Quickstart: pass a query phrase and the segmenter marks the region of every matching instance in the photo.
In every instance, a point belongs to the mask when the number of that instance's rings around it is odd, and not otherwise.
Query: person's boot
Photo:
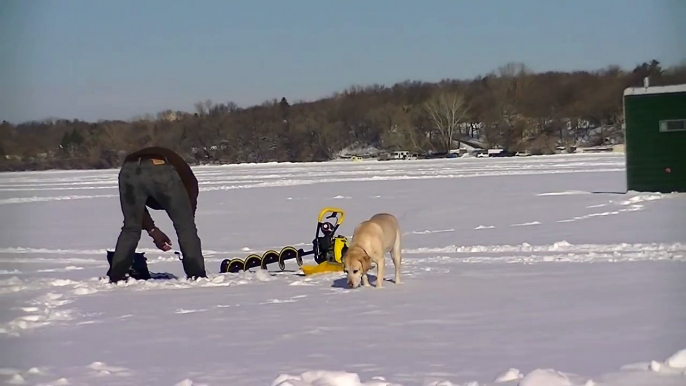
[[[147,259],[144,255],[144,253],[135,253],[133,262],[132,266],[129,270],[129,276],[137,280],[148,280],[152,277],[147,266]]]
[[[116,283],[120,281],[128,279],[127,278],[127,273],[122,276],[112,277],[112,262],[115,251],[109,251],[108,249],[107,254],[107,259],[109,266],[108,270],[106,274],[110,281],[110,283]]]

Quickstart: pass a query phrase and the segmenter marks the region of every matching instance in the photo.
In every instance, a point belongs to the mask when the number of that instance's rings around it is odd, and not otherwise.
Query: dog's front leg
[[[361,277],[362,286],[370,286],[370,285],[367,272],[364,272]]]
[[[385,263],[384,259],[381,259],[377,264],[377,273],[376,288],[383,288],[383,284],[385,272]]]

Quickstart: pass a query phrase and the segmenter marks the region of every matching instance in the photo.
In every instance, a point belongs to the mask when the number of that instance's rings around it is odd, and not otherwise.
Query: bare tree
[[[199,116],[204,116],[210,113],[211,110],[214,105],[214,103],[209,99],[203,102],[201,101],[195,103],[194,105],[196,112]]]
[[[470,110],[469,106],[464,95],[456,92],[441,91],[432,97],[429,101],[425,103],[425,108],[441,139],[446,151],[450,152],[455,133],[459,130],[460,125]]]

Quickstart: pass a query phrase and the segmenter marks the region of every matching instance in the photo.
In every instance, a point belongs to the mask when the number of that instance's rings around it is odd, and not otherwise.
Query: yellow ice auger
[[[326,207],[321,210],[318,217],[318,221],[312,250],[306,251],[290,246],[283,247],[280,252],[269,250],[262,255],[254,254],[249,255],[245,260],[237,259],[224,259],[220,264],[220,273],[233,273],[258,267],[266,269],[269,264],[278,263],[280,270],[285,270],[285,261],[295,259],[305,275],[329,272],[343,271],[342,258],[348,247],[348,240],[345,236],[335,235],[338,228],[343,222],[345,218],[344,210],[338,208]],[[303,265],[302,257],[307,255],[314,255],[314,259],[317,265]]]

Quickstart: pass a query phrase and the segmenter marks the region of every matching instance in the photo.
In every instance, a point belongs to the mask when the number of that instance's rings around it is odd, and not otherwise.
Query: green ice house
[[[686,192],[686,84],[654,87],[649,87],[647,78],[643,87],[626,88],[623,96],[625,131],[626,176],[627,190],[645,192]]]

